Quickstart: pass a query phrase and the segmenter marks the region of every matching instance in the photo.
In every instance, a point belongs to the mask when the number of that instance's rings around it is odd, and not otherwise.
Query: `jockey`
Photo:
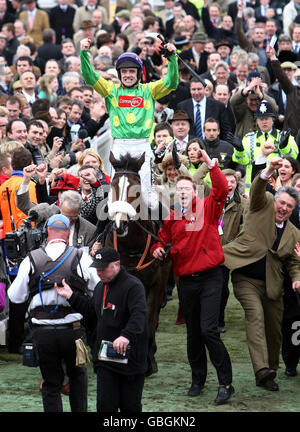
[[[116,84],[103,78],[92,69],[88,53],[91,40],[86,38],[81,41],[81,72],[86,84],[91,86],[104,97],[106,106],[110,119],[112,136],[114,140],[112,151],[115,157],[128,153],[136,158],[145,152],[145,161],[140,171],[142,182],[142,194],[145,198],[146,203],[151,204],[151,166],[152,152],[149,139],[154,122],[154,101],[167,95],[178,87],[178,69],[177,60],[175,55],[176,49],[173,44],[168,43],[164,46],[168,59],[168,70],[165,77],[157,81],[144,84],[140,83],[143,63],[139,56],[132,52],[125,52],[117,59],[116,67],[121,84]]]

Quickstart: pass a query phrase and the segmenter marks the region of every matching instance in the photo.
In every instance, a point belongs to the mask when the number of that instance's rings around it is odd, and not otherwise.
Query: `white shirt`
[[[30,95],[23,90],[22,91],[22,92],[26,99],[28,103],[33,104],[36,100],[36,96],[35,94],[31,95]]]
[[[23,303],[29,298],[29,275],[32,265],[28,256],[20,263],[18,274],[8,290],[8,298],[14,303]],[[77,267],[77,273],[85,279],[88,283],[88,289],[90,296],[100,279],[95,268],[89,267],[92,262],[92,258],[84,250],[80,262]],[[42,297],[45,307],[52,305],[70,306],[67,300],[58,294],[55,288],[43,291],[42,292]],[[48,325],[51,324],[66,324],[81,320],[83,316],[79,313],[70,313],[63,318],[55,319],[40,319],[32,318],[32,324],[38,324]],[[65,242],[62,241],[53,243],[51,242],[46,245],[45,250],[47,254],[52,260],[56,260],[64,251],[66,247]],[[39,292],[32,299],[29,306],[29,310],[35,309],[37,307],[42,305],[42,304]]]
[[[185,151],[187,145],[189,140],[188,137],[189,137],[187,134],[186,137],[182,140],[178,140],[180,139],[176,138],[176,146],[178,151],[182,153]]]

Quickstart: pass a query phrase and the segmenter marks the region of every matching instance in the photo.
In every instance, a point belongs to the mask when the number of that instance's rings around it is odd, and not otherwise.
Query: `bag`
[[[29,342],[25,342],[22,344],[23,354],[23,363],[21,363],[25,366],[32,367],[36,367],[39,365],[38,360],[38,356],[37,349],[35,345],[35,344]]]
[[[0,282],[0,311],[1,313],[4,309],[6,305],[6,284],[4,282]]]
[[[82,367],[86,366],[87,363],[90,363],[89,354],[88,356],[88,351],[82,339],[81,338],[76,340],[75,339],[76,349],[76,366],[78,367]]]

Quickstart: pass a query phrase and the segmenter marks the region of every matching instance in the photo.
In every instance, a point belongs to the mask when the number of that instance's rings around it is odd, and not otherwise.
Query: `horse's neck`
[[[122,249],[126,248],[128,252],[133,251],[143,251],[145,247],[148,235],[142,228],[132,221],[129,223],[127,236],[118,238],[118,243]],[[149,231],[151,232],[150,221],[144,221],[139,220],[139,224],[140,223]]]

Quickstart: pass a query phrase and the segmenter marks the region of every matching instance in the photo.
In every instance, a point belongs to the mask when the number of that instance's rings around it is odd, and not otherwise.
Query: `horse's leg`
[[[154,373],[158,371],[157,363],[155,358],[155,354],[157,350],[156,339],[156,332],[158,325],[159,315],[161,307],[161,304],[168,278],[171,265],[170,263],[165,263],[165,265],[157,270],[158,274],[154,284],[148,288],[147,294],[148,332],[149,330],[148,341],[148,370],[146,375],[149,376]]]
[[[147,313],[148,335],[148,357],[147,355],[148,368],[145,376],[149,376],[158,371],[157,363],[155,359],[155,355],[157,348],[155,337],[157,322],[156,318],[157,314],[155,308],[155,286],[150,286],[147,291]]]

